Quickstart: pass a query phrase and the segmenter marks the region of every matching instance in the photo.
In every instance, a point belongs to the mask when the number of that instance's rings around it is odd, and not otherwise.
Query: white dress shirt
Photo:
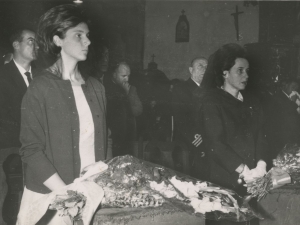
[[[199,88],[200,84],[197,82],[192,78],[191,78],[196,84]]]

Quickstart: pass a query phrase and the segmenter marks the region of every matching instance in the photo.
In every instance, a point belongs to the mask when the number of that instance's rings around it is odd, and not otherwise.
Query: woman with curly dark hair
[[[211,77],[206,79],[210,81],[210,87],[215,87],[205,93],[202,104],[204,134],[204,138],[210,162],[210,181],[224,187],[232,189],[242,196],[246,195],[246,189],[243,185],[243,181],[248,182],[257,177],[263,176],[266,172],[266,165],[265,161],[267,148],[267,143],[262,130],[263,122],[262,108],[258,100],[249,93],[243,91],[246,87],[249,76],[248,75],[249,65],[245,50],[240,46],[236,44],[227,44],[218,49],[211,58],[208,66],[209,70],[206,75]],[[257,220],[247,222],[239,223],[228,221],[213,221],[207,220],[206,224],[210,225],[215,224],[220,224],[224,225],[231,224],[258,224]]]
[[[102,84],[94,78],[86,76],[80,69],[79,62],[86,61],[90,43],[88,21],[76,5],[59,5],[47,11],[39,20],[37,34],[37,40],[39,47],[38,57],[43,60],[48,67],[31,83],[24,97],[22,104],[21,140],[22,146],[20,153],[25,166],[25,186],[18,218],[27,213],[28,205],[49,192],[59,189],[73,182],[78,177],[83,168],[97,161],[106,159],[111,155],[107,150],[106,118],[105,116],[106,104],[104,88]],[[49,224],[59,224],[54,218]]]

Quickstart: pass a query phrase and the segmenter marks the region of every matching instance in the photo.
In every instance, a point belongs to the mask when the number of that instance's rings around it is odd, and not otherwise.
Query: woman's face
[[[244,90],[247,84],[248,78],[248,76],[249,64],[247,60],[243,58],[237,58],[235,61],[235,65],[228,71],[224,71],[224,86],[228,86],[226,87],[237,91]]]
[[[61,55],[63,59],[74,60],[78,62],[78,61],[82,61],[86,60],[88,52],[88,47],[91,43],[88,37],[89,35],[89,30],[87,24],[83,23],[79,23],[76,27],[71,28],[66,32],[65,37],[61,40],[58,36],[54,36],[57,45],[61,47]]]

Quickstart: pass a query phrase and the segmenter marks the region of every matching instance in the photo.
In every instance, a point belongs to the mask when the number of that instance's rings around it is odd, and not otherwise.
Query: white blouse
[[[81,167],[80,172],[85,167],[91,164],[95,163],[94,137],[94,125],[91,111],[87,101],[80,84],[76,84],[72,83],[72,86],[75,98],[76,105],[79,117],[80,130],[79,145],[79,150],[81,162]]]

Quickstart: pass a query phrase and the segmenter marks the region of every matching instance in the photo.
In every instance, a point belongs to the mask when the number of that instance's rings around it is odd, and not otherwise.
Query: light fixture
[[[80,4],[84,2],[81,0],[74,0],[73,2],[76,4]]]

